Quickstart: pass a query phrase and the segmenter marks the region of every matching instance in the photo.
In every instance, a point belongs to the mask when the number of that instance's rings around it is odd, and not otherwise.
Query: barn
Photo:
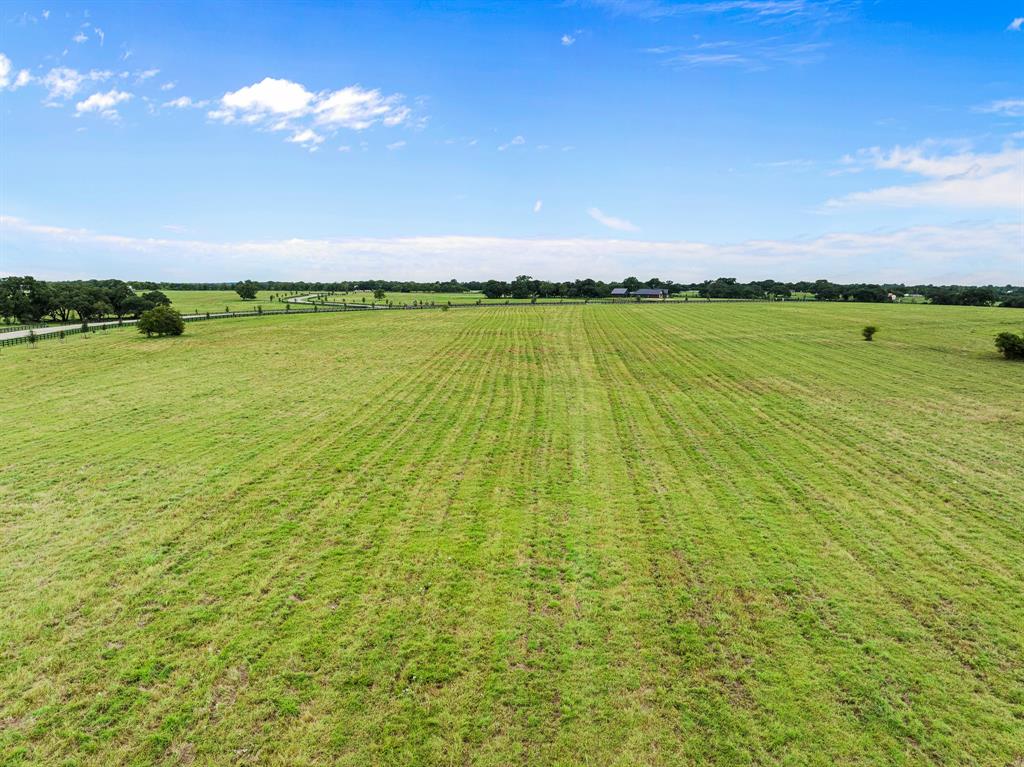
[[[659,288],[644,288],[634,291],[632,295],[642,299],[663,299],[667,297],[668,293],[667,289]]]

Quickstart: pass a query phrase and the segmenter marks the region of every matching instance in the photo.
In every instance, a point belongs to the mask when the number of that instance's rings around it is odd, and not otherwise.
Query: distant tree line
[[[820,301],[844,301],[880,303],[909,296],[915,296],[934,304],[976,306],[1000,305],[1014,307],[1024,307],[1024,286],[948,286],[862,283],[840,284],[824,280],[783,283],[770,280],[740,283],[734,278],[720,278],[702,283],[694,287],[702,297],[715,298],[754,299],[787,298],[797,295],[809,295]]]
[[[340,293],[357,291],[395,293],[431,292],[444,293],[481,292],[489,298],[607,298],[616,287],[633,291],[643,288],[664,288],[670,295],[695,294],[704,298],[765,300],[808,296],[820,301],[887,302],[891,297],[915,296],[935,304],[1024,306],[1024,286],[985,286],[880,284],[862,283],[841,284],[825,280],[789,282],[766,280],[741,283],[735,278],[724,277],[693,283],[680,283],[655,277],[642,281],[635,277],[609,282],[591,279],[556,281],[539,280],[527,275],[520,275],[512,280],[462,281],[455,280],[428,282],[381,280],[361,280],[330,282],[281,281],[254,281],[202,283],[151,282],[139,281],[131,283],[138,289],[183,290],[243,290],[247,298],[255,291]]]
[[[143,312],[158,306],[171,304],[167,296],[157,289],[139,290],[120,280],[100,280],[53,282],[41,281],[28,276],[22,277],[0,278],[0,317],[26,322],[37,322],[42,320],[67,321],[74,319],[89,322],[105,317],[123,318],[140,316]]]
[[[735,278],[724,277],[696,283],[679,283],[654,277],[643,281],[635,277],[606,282],[589,278],[557,282],[536,279],[526,274],[510,280],[425,282],[382,280],[359,280],[332,282],[278,281],[252,281],[198,283],[106,280],[44,282],[28,276],[0,278],[0,317],[26,322],[46,320],[68,321],[74,318],[88,322],[104,317],[139,317],[143,311],[171,303],[162,290],[235,290],[244,298],[254,298],[258,291],[271,291],[278,294],[306,292],[342,293],[356,291],[395,293],[431,292],[438,293],[481,292],[489,298],[553,298],[581,299],[609,297],[613,289],[663,288],[671,295],[693,295],[708,299],[776,300],[807,296],[819,301],[887,302],[893,297],[915,296],[935,304],[981,306],[995,305],[1024,308],[1024,286],[983,286],[879,284],[838,284],[827,280],[788,282],[766,280],[741,283]]]

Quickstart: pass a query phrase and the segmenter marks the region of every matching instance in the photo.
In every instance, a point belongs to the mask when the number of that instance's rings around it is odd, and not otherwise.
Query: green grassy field
[[[0,365],[7,453],[0,480],[0,764],[119,765],[679,765],[1018,765],[1024,760],[1024,410],[1024,366],[996,357],[991,337],[1023,323],[1011,310],[887,305],[696,303],[682,306],[601,306],[311,315],[196,323],[179,339],[148,339],[128,331],[2,349]],[[872,344],[859,339],[867,322],[881,328]]]
[[[212,312],[224,312],[226,308],[231,311],[254,311],[258,305],[263,305],[264,309],[279,309],[284,307],[280,302],[271,302],[270,297],[277,294],[271,291],[259,291],[255,300],[242,300],[234,290],[164,290],[163,292],[171,301],[173,307],[184,314]]]

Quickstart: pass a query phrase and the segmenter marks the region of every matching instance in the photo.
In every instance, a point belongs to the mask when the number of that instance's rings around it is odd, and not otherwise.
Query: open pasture
[[[337,765],[1020,764],[1024,756],[1024,483],[1022,472],[1024,366],[997,358],[991,337],[1022,322],[1011,310],[885,304],[694,304],[679,306],[498,307],[477,311],[328,314],[197,323],[179,339],[147,339],[129,331],[2,350],[0,411],[9,449],[0,480],[0,763],[83,765]],[[868,323],[881,328],[872,344],[859,338]]]
[[[424,292],[409,292],[387,291],[384,299],[375,299],[372,291],[350,291],[346,293],[336,293],[328,300],[355,302],[391,301],[395,304],[410,304],[414,302],[420,302],[440,304],[474,304],[478,301],[485,304],[504,304],[506,301],[511,304],[524,304],[529,303],[529,299],[514,299],[508,298],[490,299],[481,292],[470,291],[458,293]],[[537,302],[557,302],[558,299],[539,298]]]
[[[272,291],[259,291],[255,300],[242,300],[234,290],[163,290],[162,292],[170,299],[174,308],[183,314],[223,312],[227,309],[231,311],[254,311],[260,304],[266,309],[279,309],[284,307],[280,302],[271,301],[271,296],[277,294]]]

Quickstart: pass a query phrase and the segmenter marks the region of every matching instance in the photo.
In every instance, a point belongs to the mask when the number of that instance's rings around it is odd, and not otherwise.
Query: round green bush
[[[997,335],[995,339],[995,346],[1003,355],[1007,359],[1024,359],[1024,335],[1019,335],[1008,332],[1002,332]]]
[[[180,313],[167,305],[160,305],[142,313],[138,323],[138,330],[150,337],[154,335],[161,336],[169,335],[174,336],[183,335],[185,324]]]

